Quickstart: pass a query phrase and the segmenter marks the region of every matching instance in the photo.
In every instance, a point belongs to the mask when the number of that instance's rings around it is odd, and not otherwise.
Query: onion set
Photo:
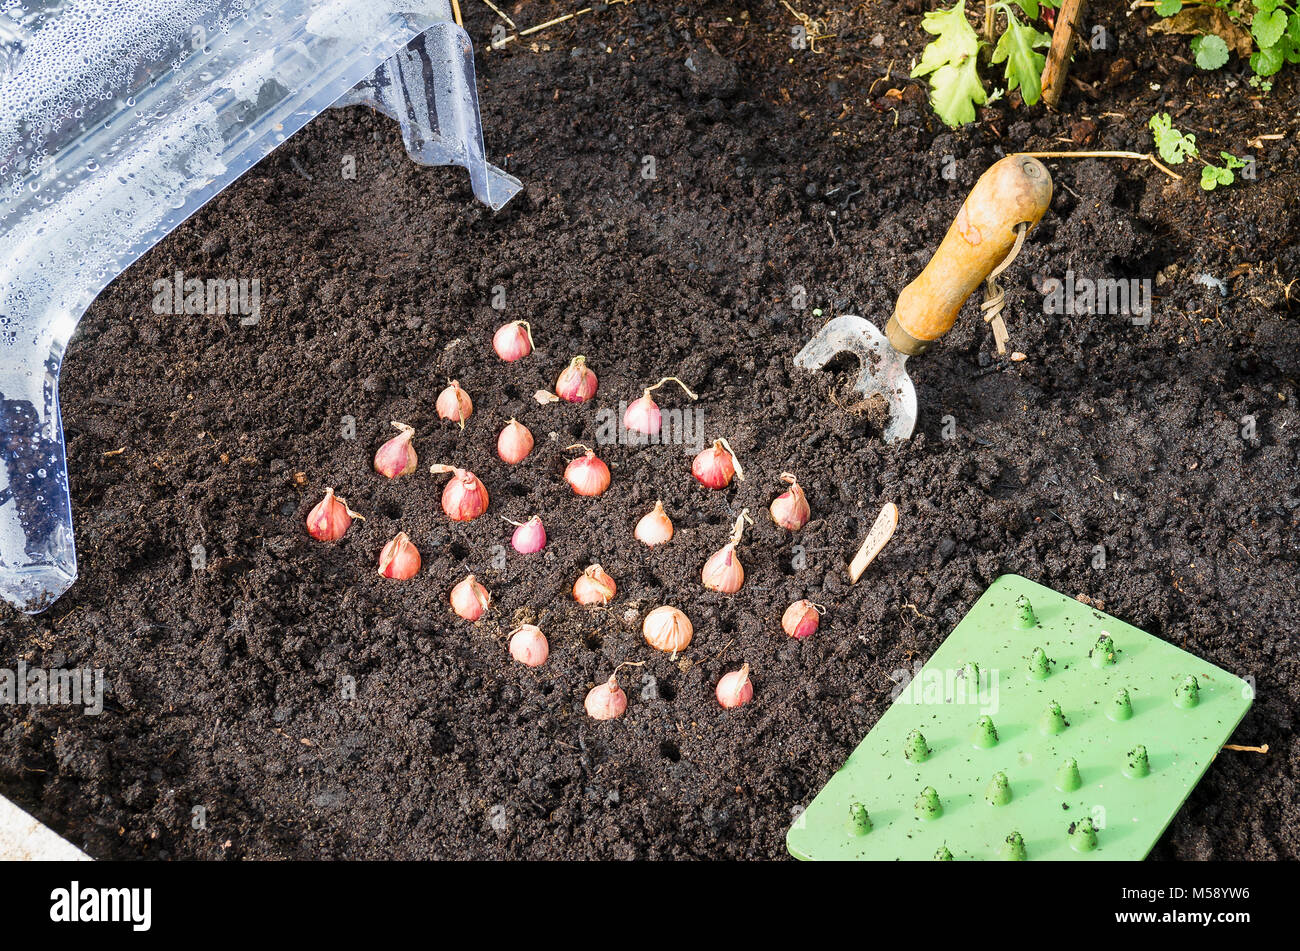
[[[511,633],[508,644],[511,655],[518,662],[530,667],[536,667],[544,664],[549,655],[549,645],[547,639],[539,628],[530,624],[523,624]]]
[[[791,531],[797,531],[805,525],[810,517],[810,508],[803,490],[792,473],[782,473],[780,477],[782,481],[788,483],[789,488],[770,504],[770,514],[774,524]]]
[[[606,605],[616,594],[616,585],[612,577],[606,573],[601,565],[594,564],[585,569],[574,584],[572,591],[574,599],[584,605]]]
[[[592,688],[585,697],[584,708],[588,715],[596,720],[609,720],[621,717],[627,708],[627,697],[617,680],[618,671],[624,666],[641,666],[644,662],[626,662],[616,667],[609,680]]]
[[[722,708],[729,709],[738,708],[751,700],[753,695],[753,687],[749,677],[749,664],[744,664],[740,670],[727,673],[718,682],[715,693],[717,699]]]
[[[517,320],[499,327],[493,335],[493,348],[499,358],[506,362],[513,362],[530,354],[534,348],[530,325],[527,321]]]
[[[432,474],[452,473],[453,477],[444,488],[441,498],[442,507],[446,515],[454,521],[469,521],[483,514],[488,507],[489,497],[486,488],[471,471],[451,466],[437,464],[431,467]]]
[[[465,426],[465,422],[473,412],[473,406],[471,398],[461,387],[457,380],[451,380],[449,384],[438,396],[436,402],[436,410],[440,418],[457,421],[462,430]]]
[[[734,452],[725,438],[719,438],[714,441],[712,445],[696,455],[692,463],[692,473],[700,483],[711,489],[722,489],[729,485],[733,476],[743,481],[744,477],[743,471]]]
[[[400,431],[398,435],[385,442],[376,452],[373,463],[375,471],[391,479],[410,474],[418,467],[418,457],[411,443],[416,430],[406,424],[394,421],[390,424]]]
[[[736,553],[736,547],[741,540],[746,522],[751,520],[748,515],[748,509],[743,509],[736,521],[730,539],[726,545],[708,558],[702,571],[702,582],[707,589],[728,594],[735,593],[742,585],[744,578],[744,571]]]
[[[655,384],[644,389],[642,396],[632,401],[626,408],[623,419],[624,426],[627,430],[647,435],[659,434],[662,424],[662,414],[652,397],[651,392],[669,382],[676,382],[692,401],[698,398],[678,377],[664,377]]]
[[[497,449],[499,457],[508,464],[513,465],[518,463],[528,456],[534,447],[534,437],[529,429],[512,417],[503,428],[498,436]]]
[[[420,553],[405,532],[400,532],[385,545],[380,555],[378,571],[380,576],[398,580],[408,580],[418,573],[421,563]]]
[[[323,499],[309,512],[306,521],[308,533],[314,538],[320,541],[332,542],[342,538],[354,518],[364,520],[359,514],[350,510],[343,499],[335,496],[333,488],[326,488]]]
[[[453,610],[462,619],[472,622],[477,621],[487,610],[491,602],[490,594],[476,579],[474,575],[470,574],[451,589],[449,601]]]
[[[592,398],[595,394],[598,383],[596,375],[586,364],[586,358],[580,355],[574,357],[557,378],[555,394],[559,399],[574,403],[582,403]]]
[[[672,654],[673,659],[690,644],[693,637],[693,626],[687,615],[676,607],[666,605],[655,608],[647,614],[643,622],[643,637],[652,648]]]
[[[570,449],[578,448],[584,450],[585,455],[571,461],[566,467],[564,477],[576,494],[584,496],[599,496],[609,487],[611,476],[608,466],[596,456],[594,450],[582,444],[574,444],[565,448]]]
[[[656,501],[654,508],[640,519],[634,529],[634,537],[641,542],[649,547],[653,547],[666,543],[673,537],[674,529],[672,522],[664,510],[662,501]]]

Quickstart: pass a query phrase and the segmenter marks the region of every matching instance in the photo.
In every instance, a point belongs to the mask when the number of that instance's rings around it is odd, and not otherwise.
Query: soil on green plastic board
[[[1213,75],[1194,69],[1183,38],[1147,34],[1152,13],[1090,3],[1086,27],[1105,26],[1113,48],[1079,54],[1059,113],[1005,97],[960,132],[941,126],[906,68],[922,47],[921,3],[875,3],[827,18],[816,52],[790,49],[792,17],[779,3],[610,6],[488,53],[494,14],[470,1],[488,153],[526,185],[498,215],[474,202],[463,170],[421,168],[406,158],[395,123],[359,108],[324,114],[132,267],[88,311],[68,353],[62,383],[81,580],[45,615],[4,617],[3,666],[104,667],[109,688],[101,716],[56,707],[0,707],[0,790],[97,858],[552,858],[783,857],[785,829],[889,706],[897,672],[927,658],[995,576],[1013,571],[1114,614],[1257,683],[1258,698],[1233,740],[1270,751],[1221,753],[1155,849],[1158,858],[1300,858],[1297,758],[1300,453],[1297,187],[1296,68],[1287,67],[1262,98],[1237,60]],[[980,173],[1015,150],[1151,149],[1147,118],[1165,110],[1208,151],[1256,155],[1257,178],[1205,194],[1196,167],[1177,182],[1143,161],[1052,160],[1053,205],[1003,279],[1014,360],[998,357],[974,299],[938,346],[909,362],[921,408],[914,438],[889,448],[851,390],[850,362],[810,376],[792,357],[831,314],[856,313],[884,322],[901,287],[924,266]],[[576,498],[561,478],[571,443],[595,441],[597,416],[667,374],[698,392],[699,437],[727,436],[747,477],[718,492],[690,478],[690,446],[598,446],[614,477],[602,498]],[[176,273],[260,281],[261,321],[154,313],[154,283]],[[1044,280],[1151,279],[1150,325],[1117,314],[1045,313]],[[755,518],[739,549],[746,583],[731,597],[703,591],[699,570],[744,507]],[[438,461],[473,469],[492,492],[487,517],[453,524],[441,513]],[[663,602],[692,617],[696,640],[676,661],[645,646],[639,620]],[[329,485],[365,516],[335,545],[311,541],[303,518]],[[532,398],[579,352],[600,377],[594,403],[539,406]],[[387,482],[370,466],[394,419],[417,427],[418,473]],[[898,533],[856,586],[844,567],[887,500],[901,510]],[[766,516],[784,470],[800,476],[814,519],[794,536]],[[422,551],[423,571],[406,584],[377,576],[378,550],[399,529]],[[584,716],[583,696],[622,662],[627,715],[599,723]],[[493,593],[491,615],[471,626],[449,612],[448,589],[470,571]],[[510,661],[504,635],[525,619],[547,632],[552,655],[539,670]],[[491,355],[493,328],[513,318],[531,321],[538,352],[510,366]],[[495,559],[515,520],[541,513],[551,539],[543,554]],[[609,609],[580,608],[569,595],[575,577],[599,561],[619,585]],[[537,450],[514,469],[496,459],[495,433],[513,415],[533,429]],[[815,636],[794,642],[779,630],[782,609],[805,596],[827,609]],[[660,498],[678,531],[662,550],[637,545],[631,527]],[[434,398],[455,377],[476,403],[465,431],[436,419]],[[748,662],[755,699],[727,712],[713,698],[719,676]],[[519,24],[538,23],[569,8],[528,2],[509,10]],[[690,402],[663,388],[665,410]]]

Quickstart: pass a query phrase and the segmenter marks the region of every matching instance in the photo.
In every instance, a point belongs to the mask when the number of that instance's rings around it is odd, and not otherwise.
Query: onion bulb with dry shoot
[[[547,536],[540,516],[534,515],[523,523],[515,522],[509,519],[504,519],[516,527],[512,535],[512,547],[521,554],[532,554],[542,550],[546,546]]]
[[[802,528],[810,518],[810,508],[803,490],[792,473],[782,473],[780,479],[790,485],[788,489],[777,497],[770,505],[770,514],[775,524],[790,531],[796,531]]]
[[[580,355],[574,357],[557,378],[555,393],[561,400],[576,403],[584,402],[594,397],[598,384],[596,374],[587,367],[585,357]]]
[[[406,475],[414,471],[418,465],[418,458],[411,442],[416,431],[410,426],[394,420],[390,425],[399,430],[399,434],[386,441],[377,451],[374,458],[374,469],[380,474],[391,479]]]
[[[731,709],[739,707],[752,700],[753,687],[749,677],[749,664],[744,664],[740,670],[727,673],[718,682],[715,693],[717,699],[722,708]]]
[[[498,327],[493,338],[493,348],[500,359],[506,362],[513,362],[531,353],[534,348],[530,324],[526,321],[518,320]]]
[[[750,520],[747,509],[743,509],[736,521],[729,541],[725,546],[714,553],[706,562],[702,571],[702,582],[707,589],[728,594],[735,593],[742,585],[744,578],[744,572],[735,550],[742,537],[745,523]]]
[[[796,639],[802,639],[812,635],[818,628],[822,609],[807,599],[793,602],[784,612],[781,621],[784,632],[789,636]]]
[[[743,481],[744,475],[738,460],[725,437],[714,440],[712,445],[696,455],[692,463],[692,473],[700,483],[711,489],[722,489],[729,485],[733,476]]]
[[[461,387],[457,380],[451,380],[449,384],[438,396],[436,402],[436,410],[440,418],[456,421],[463,430],[466,421],[473,412],[473,406],[471,398]]]
[[[444,488],[441,498],[441,505],[446,515],[454,521],[469,521],[485,513],[489,503],[489,498],[486,488],[477,478],[473,472],[451,466],[436,464],[429,470],[434,474],[452,473],[453,477]]]
[[[616,667],[609,680],[592,688],[585,697],[584,707],[588,715],[596,720],[609,720],[622,716],[627,707],[627,697],[617,680],[618,671],[624,666],[641,666],[644,662],[627,662]]]
[[[659,434],[662,424],[662,415],[660,409],[651,396],[651,392],[669,382],[676,382],[691,400],[696,400],[697,396],[677,377],[664,377],[652,386],[645,388],[641,397],[634,400],[627,406],[623,420],[624,426],[627,430],[647,435]]]
[[[400,532],[386,544],[380,555],[378,572],[381,576],[397,580],[408,580],[418,573],[421,563],[420,553],[405,532]]]
[[[475,575],[471,574],[455,585],[451,591],[449,601],[454,612],[463,619],[472,622],[477,621],[487,610],[491,602],[490,594],[476,579]]]
[[[353,519],[364,520],[362,516],[348,508],[345,500],[335,496],[333,488],[326,488],[323,499],[311,510],[306,519],[308,533],[317,540],[331,542],[343,538]]]

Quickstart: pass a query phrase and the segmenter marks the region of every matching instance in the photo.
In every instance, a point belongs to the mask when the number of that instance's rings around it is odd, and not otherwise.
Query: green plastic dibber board
[[[820,860],[1063,859],[1139,860],[1146,856],[1249,708],[1254,693],[1246,682],[1162,640],[1022,577],[1005,574],[992,584],[789,830],[786,844],[795,858]]]

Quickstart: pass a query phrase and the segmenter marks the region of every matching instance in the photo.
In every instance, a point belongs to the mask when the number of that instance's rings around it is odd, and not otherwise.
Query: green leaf
[[[1207,34],[1202,36],[1195,37],[1191,42],[1191,47],[1197,66],[1205,70],[1214,70],[1220,68],[1228,61],[1229,51],[1226,42],[1216,34]]]
[[[1174,165],[1182,164],[1188,156],[1194,157],[1199,154],[1194,135],[1189,134],[1185,135],[1172,127],[1172,121],[1168,113],[1161,113],[1152,116],[1149,123],[1158,152],[1165,161]]]
[[[1044,47],[1050,44],[1050,36],[1009,17],[1007,29],[1000,38],[991,60],[995,64],[1004,62],[1008,91],[1020,88],[1023,100],[1028,105],[1034,105],[1041,97],[1041,74],[1046,57],[1036,52],[1034,47]]]
[[[1038,19],[1039,14],[1039,4],[1038,0],[1012,0],[1021,9],[1030,20]]]
[[[974,106],[986,102],[986,95],[977,73],[976,58],[980,45],[978,36],[965,18],[964,0],[960,0],[952,9],[928,12],[923,18],[922,28],[936,37],[925,49],[920,62],[911,72],[911,77],[930,76],[932,106],[943,121],[953,127],[975,120]]]
[[[1181,11],[1183,4],[1183,0],[1157,0],[1155,7],[1156,12],[1163,17],[1172,17]]]
[[[936,113],[949,126],[955,127],[975,120],[974,106],[986,102],[986,95],[977,73],[975,57],[971,56],[960,66],[947,65],[940,67],[931,77],[932,90],[931,101]]]
[[[1283,65],[1285,54],[1280,44],[1261,49],[1250,56],[1250,64],[1254,72],[1260,76],[1269,76],[1275,74]]]
[[[1245,168],[1245,161],[1232,154],[1221,150],[1220,155],[1225,162],[1226,169],[1230,169]]]
[[[1271,13],[1279,6],[1280,0],[1256,0],[1253,4],[1256,14],[1264,14]]]
[[[1283,49],[1286,62],[1293,63],[1300,62],[1300,13],[1294,13],[1289,17],[1287,30],[1279,44]]]
[[[1201,186],[1205,191],[1213,191],[1218,185],[1228,186],[1234,182],[1235,176],[1231,170],[1208,165],[1202,169]]]
[[[1257,7],[1251,26],[1251,32],[1261,50],[1276,45],[1278,41],[1286,30],[1288,21],[1287,13],[1283,10],[1275,9],[1264,12]]]
[[[928,12],[923,17],[922,28],[937,37],[924,49],[921,61],[911,72],[912,77],[924,76],[939,69],[945,65],[959,66],[966,58],[975,56],[979,48],[979,38],[964,16],[964,0],[960,0],[952,9]]]

